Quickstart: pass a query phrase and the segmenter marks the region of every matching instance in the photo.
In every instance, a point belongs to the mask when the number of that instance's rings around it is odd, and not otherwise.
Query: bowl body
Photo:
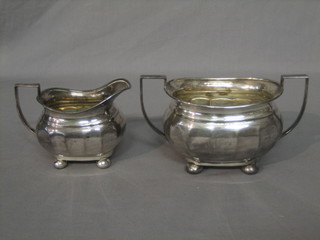
[[[164,119],[164,132],[167,139],[173,146],[179,152],[190,162],[200,165],[217,166],[243,166],[267,153],[281,136],[282,130],[282,120],[277,108],[274,103],[273,100],[280,96],[283,90],[279,84],[270,80],[253,78],[225,78],[221,79],[207,78],[183,78],[169,81],[165,86],[165,91],[173,100],[166,113]]]
[[[243,166],[260,157],[270,150],[280,137],[282,130],[282,124],[281,117],[275,105],[270,103],[252,107],[229,109],[209,109],[197,107],[173,101],[165,115],[164,126],[164,132],[168,140],[176,150],[180,152],[186,158],[188,162],[206,166]]]

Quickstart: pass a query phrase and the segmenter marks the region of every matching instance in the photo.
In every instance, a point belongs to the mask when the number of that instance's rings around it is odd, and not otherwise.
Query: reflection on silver
[[[168,81],[165,75],[143,75],[140,79],[140,95],[142,112],[146,120],[153,130],[167,139],[176,150],[182,154],[187,161],[187,172],[194,174],[201,172],[204,166],[241,166],[243,171],[248,174],[255,174],[258,170],[255,161],[269,151],[279,139],[289,133],[299,122],[304,112],[306,105],[309,79],[307,75],[282,75],[280,84],[271,80],[255,78],[181,78]],[[283,124],[278,110],[273,101],[283,93],[283,84],[285,79],[305,79],[305,86],[303,104],[296,120],[287,130],[283,131]],[[173,100],[165,113],[163,131],[159,129],[150,121],[145,110],[143,96],[143,79],[163,79],[165,83],[164,90]]]
[[[113,103],[114,99],[122,92],[130,88],[130,83],[124,79],[117,79],[104,86],[97,89],[86,91],[81,91],[57,88],[48,89],[41,92],[39,84],[15,84],[15,94],[18,113],[22,121],[29,130],[37,135],[39,142],[44,148],[55,156],[56,160],[54,165],[57,169],[61,169],[67,166],[67,161],[97,161],[98,168],[106,168],[110,166],[111,162],[109,158],[120,141],[125,129],[125,120]],[[37,101],[45,107],[42,115],[35,129],[30,126],[23,115],[20,105],[19,98],[19,87],[36,87],[38,91]]]

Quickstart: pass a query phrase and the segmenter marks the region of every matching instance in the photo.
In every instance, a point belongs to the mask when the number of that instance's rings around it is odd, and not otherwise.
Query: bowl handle
[[[143,80],[146,79],[163,79],[165,84],[167,80],[167,77],[164,75],[141,75],[140,78],[140,102],[143,115],[145,119],[151,128],[157,133],[161,136],[166,138],[165,135],[165,133],[159,129],[152,123],[147,115],[144,104],[143,89]]]
[[[305,84],[303,102],[300,111],[296,119],[292,124],[290,127],[289,127],[282,133],[281,138],[285,136],[293,130],[297,125],[301,119],[304,113],[307,101],[309,79],[308,75],[307,75],[301,74],[303,75],[282,75],[281,78],[281,85],[283,88],[284,82],[284,80],[291,79],[303,79],[305,80]]]
[[[20,107],[19,92],[19,87],[37,88],[37,93],[39,97],[41,92],[40,88],[40,84],[36,83],[31,83],[33,84],[15,84],[15,93],[16,107],[19,114],[19,116],[24,125],[33,133],[35,134],[36,133],[35,129],[31,127],[25,118],[22,112],[21,105]]]

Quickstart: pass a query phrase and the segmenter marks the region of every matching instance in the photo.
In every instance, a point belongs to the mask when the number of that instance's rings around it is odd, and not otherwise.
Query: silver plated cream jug
[[[110,166],[111,162],[110,158],[115,148],[119,143],[125,130],[126,123],[124,118],[117,108],[113,104],[114,99],[121,93],[131,87],[130,83],[124,79],[116,79],[101,87],[93,90],[83,91],[58,88],[53,88],[40,91],[40,84],[15,84],[15,90],[16,104],[19,115],[23,123],[30,131],[36,135],[39,142],[46,150],[55,156],[54,166],[58,169],[66,167],[68,161],[96,161],[99,168],[106,168]],[[35,129],[30,126],[23,115],[19,99],[19,87],[36,87],[38,92],[37,101],[45,108]]]
[[[293,130],[301,119],[306,105],[309,79],[307,75],[282,75],[280,83],[271,80],[258,78],[181,78],[168,81],[165,75],[142,75],[140,79],[140,95],[142,112],[146,120],[153,130],[165,137],[168,141],[187,161],[186,169],[188,173],[196,174],[201,172],[204,166],[241,167],[244,173],[253,174],[258,173],[257,160],[271,149],[277,141]],[[164,118],[163,130],[158,129],[150,120],[144,107],[143,90],[143,79],[164,79],[164,91],[172,98],[172,102],[166,112]],[[301,79],[305,81],[305,87],[302,107],[296,119],[288,129],[284,130],[280,114],[274,102],[283,92],[284,83],[285,79]]]

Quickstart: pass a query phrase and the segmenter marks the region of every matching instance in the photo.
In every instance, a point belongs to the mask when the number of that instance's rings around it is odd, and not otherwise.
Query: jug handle
[[[294,121],[290,127],[289,127],[282,133],[281,138],[287,135],[288,134],[297,126],[303,115],[306,107],[308,91],[309,79],[308,75],[302,74],[300,75],[282,75],[281,78],[281,85],[283,88],[284,82],[285,80],[290,79],[303,79],[305,80],[305,84],[303,102],[300,111],[295,121]]]
[[[24,125],[33,133],[35,134],[36,133],[35,129],[31,127],[25,118],[22,112],[21,105],[20,107],[19,91],[19,87],[37,88],[37,93],[39,97],[41,92],[40,88],[40,84],[36,83],[31,83],[33,84],[15,84],[15,93],[16,107],[19,114],[19,116]]]
[[[161,136],[166,138],[165,135],[165,133],[156,127],[151,121],[147,115],[144,104],[143,87],[143,80],[146,79],[163,79],[165,84],[167,80],[167,77],[164,75],[141,75],[140,78],[140,102],[143,115],[145,119],[151,128],[157,133]]]

